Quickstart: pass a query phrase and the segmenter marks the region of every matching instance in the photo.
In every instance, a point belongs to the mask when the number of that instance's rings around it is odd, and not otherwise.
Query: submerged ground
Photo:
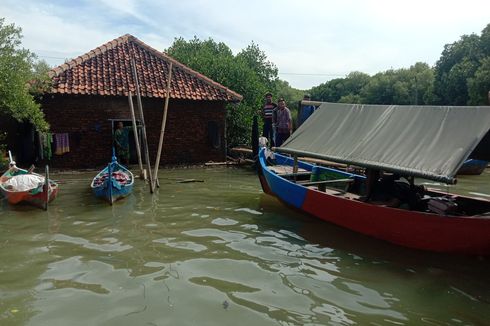
[[[376,324],[466,324],[481,325],[487,323],[490,304],[489,259],[435,254],[406,249],[362,236],[293,211],[262,192],[253,170],[230,168],[193,168],[160,171],[160,187],[152,197],[144,183],[138,180],[132,195],[112,207],[92,196],[89,189],[92,173],[52,175],[61,181],[60,195],[47,212],[25,206],[11,207],[2,199],[0,207],[0,325],[275,325]],[[450,191],[490,198],[490,173],[480,176],[465,177]],[[177,183],[182,178],[203,180],[198,183]]]

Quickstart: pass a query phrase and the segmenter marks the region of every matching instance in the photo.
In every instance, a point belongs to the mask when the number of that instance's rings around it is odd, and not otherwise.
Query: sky
[[[490,21],[490,0],[445,1],[427,0],[398,1],[376,0],[249,0],[245,1],[231,0],[97,0],[74,1],[66,0],[0,0],[0,17],[22,28],[23,36],[22,45],[55,67],[124,34],[131,34],[156,49],[164,51],[178,36],[188,40],[196,36],[201,39],[211,38],[228,45],[235,54],[254,42],[278,68],[280,78],[296,88],[308,89],[334,78],[344,77],[352,71],[361,71],[371,75],[390,69],[408,68],[417,62],[424,62],[432,66],[438,61],[445,44],[455,43],[463,34],[480,33]]]

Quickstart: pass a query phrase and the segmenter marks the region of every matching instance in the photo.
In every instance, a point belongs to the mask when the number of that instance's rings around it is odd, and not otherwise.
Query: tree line
[[[361,72],[352,72],[344,78],[333,79],[310,89],[313,100],[333,102],[375,104],[422,105],[488,105],[488,93],[490,89],[490,24],[483,29],[480,35],[473,34],[461,36],[456,42],[445,45],[440,57],[433,68],[426,63],[418,62],[408,68],[392,69],[370,76]]]
[[[252,120],[257,111],[263,104],[265,92],[271,92],[275,99],[282,96],[293,110],[304,94],[309,92],[313,100],[333,102],[379,104],[456,105],[483,105],[488,104],[487,94],[490,89],[490,24],[479,34],[464,35],[453,43],[445,45],[440,58],[433,67],[423,62],[418,62],[408,68],[386,70],[371,76],[365,73],[356,71],[349,73],[346,77],[333,79],[307,90],[301,90],[291,87],[288,82],[278,79],[278,68],[254,42],[236,54],[223,42],[217,42],[210,38],[206,40],[176,38],[166,52],[180,62],[242,95],[244,100],[240,103],[227,105],[227,137],[229,146],[249,143]],[[6,25],[4,19],[0,18],[0,115],[8,115],[20,121],[25,120],[29,121],[39,130],[49,129],[37,100],[49,86],[47,74],[49,67],[44,61],[38,61],[33,53],[26,49],[21,48],[21,29],[13,24]]]

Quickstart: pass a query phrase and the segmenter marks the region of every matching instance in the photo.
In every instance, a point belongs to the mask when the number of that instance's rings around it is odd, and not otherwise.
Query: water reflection
[[[137,183],[133,195],[111,207],[93,197],[88,190],[89,175],[63,176],[62,192],[48,212],[23,208],[11,209],[3,203],[0,209],[0,323],[15,325],[251,325],[388,324],[421,324],[446,323],[481,324],[485,322],[490,296],[488,277],[489,264],[487,259],[433,254],[401,248],[317,220],[288,208],[262,192],[253,171],[228,169],[166,170],[155,196],[150,196],[143,182]],[[202,179],[204,183],[176,183],[172,181],[185,174],[189,178]]]

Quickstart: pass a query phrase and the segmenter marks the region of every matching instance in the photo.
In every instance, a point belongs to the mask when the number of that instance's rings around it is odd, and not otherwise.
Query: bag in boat
[[[457,208],[457,204],[450,199],[448,198],[442,197],[438,197],[436,198],[431,198],[428,202],[427,204],[430,211],[441,215],[448,215],[456,213]]]
[[[4,183],[5,188],[11,191],[16,191],[18,192],[31,190],[43,185],[45,178],[41,176],[37,175],[29,174],[23,174],[21,175],[17,175],[12,177],[5,182]]]

